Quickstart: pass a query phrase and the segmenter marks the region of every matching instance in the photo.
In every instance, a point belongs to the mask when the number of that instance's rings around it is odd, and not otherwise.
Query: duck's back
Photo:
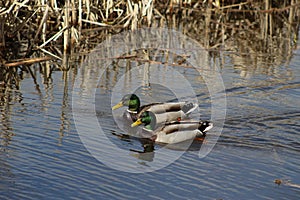
[[[172,102],[168,103],[157,103],[153,105],[149,108],[148,107],[148,111],[150,111],[156,114],[158,114],[168,112],[173,112],[180,111],[185,104],[185,102]]]

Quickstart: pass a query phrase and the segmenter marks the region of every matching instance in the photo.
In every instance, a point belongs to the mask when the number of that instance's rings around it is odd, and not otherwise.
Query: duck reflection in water
[[[176,151],[199,151],[202,145],[205,138],[204,136],[202,137],[197,137],[192,140],[188,140],[178,143],[172,144],[168,144],[156,142],[149,138],[139,138],[124,134],[120,135],[114,134],[112,134],[116,136],[121,140],[123,140],[128,142],[137,141],[140,143],[140,149],[137,145],[137,149],[132,148],[128,151],[133,152],[132,156],[140,160],[151,162],[154,160],[155,155],[155,151],[156,151],[162,148],[165,148]],[[145,163],[141,163],[139,164],[146,165],[146,163]]]

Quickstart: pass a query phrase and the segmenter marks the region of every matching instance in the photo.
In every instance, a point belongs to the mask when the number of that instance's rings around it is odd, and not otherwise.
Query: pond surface
[[[11,90],[9,102],[0,106],[1,114],[0,126],[1,136],[0,167],[0,199],[167,199],[298,199],[300,195],[300,188],[274,184],[275,179],[289,180],[293,183],[300,184],[300,68],[300,41],[294,51],[291,60],[284,63],[274,64],[260,62],[255,66],[237,65],[234,59],[235,54],[224,52],[224,60],[219,70],[224,82],[227,101],[226,117],[222,133],[212,151],[203,158],[199,158],[199,150],[203,144],[196,140],[188,150],[183,151],[180,145],[169,146],[167,153],[182,153],[179,159],[160,169],[145,173],[131,173],[111,168],[91,155],[78,133],[73,119],[72,106],[72,90],[76,77],[82,76],[81,71],[76,75],[72,69],[68,72],[53,71],[50,82],[45,83],[44,76],[37,72],[38,89],[30,76],[26,75],[22,81],[19,90]],[[137,152],[144,150],[140,140],[130,137],[124,137],[125,132],[116,124],[114,117],[125,110],[111,111],[111,105],[117,102],[127,90],[135,89],[144,103],[156,101],[173,101],[177,98],[173,90],[169,90],[170,79],[174,80],[173,85],[180,89],[176,93],[185,94],[185,88],[180,88],[180,75],[169,73],[170,67],[159,66],[157,71],[150,68],[150,77],[159,77],[160,84],[146,84],[137,88],[130,88],[134,80],[146,78],[142,67],[131,62],[131,68],[126,68],[126,61],[107,68],[96,88],[96,115],[104,133],[114,145],[125,151],[128,157],[134,161],[137,169],[151,167],[156,158],[156,152],[165,147],[159,144],[154,145],[154,152],[145,154]],[[190,82],[200,105],[201,118],[210,119],[211,100],[205,82],[196,70],[177,67],[176,70]],[[122,79],[122,75],[131,69],[136,69],[131,75]],[[214,128],[207,135],[209,143],[209,134],[214,134]],[[83,115],[90,112],[83,110]],[[219,121],[214,121],[217,128]],[[115,152],[105,152],[109,155]],[[119,160],[118,156],[112,159]]]

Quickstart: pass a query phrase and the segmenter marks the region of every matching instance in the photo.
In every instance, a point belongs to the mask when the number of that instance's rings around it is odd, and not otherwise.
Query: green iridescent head
[[[128,94],[124,96],[123,97],[119,103],[112,107],[112,111],[113,110],[117,109],[123,106],[128,106],[128,110],[129,110],[133,112],[138,112],[138,111],[140,107],[140,100],[137,95],[133,94]]]
[[[156,125],[156,118],[154,114],[155,113],[149,112],[151,111],[146,111],[142,113],[140,117],[136,122],[132,123],[131,127],[135,127],[140,125],[143,124],[144,124],[145,127],[150,130],[154,130],[154,129]]]

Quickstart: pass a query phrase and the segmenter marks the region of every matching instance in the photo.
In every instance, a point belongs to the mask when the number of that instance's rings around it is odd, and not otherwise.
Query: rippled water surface
[[[250,66],[238,66],[233,64],[230,53],[225,58],[224,64],[220,70],[224,82],[227,99],[227,114],[222,134],[212,151],[205,158],[198,158],[201,141],[195,141],[189,149],[180,158],[164,168],[149,173],[130,173],[113,169],[94,158],[85,147],[75,127],[72,112],[72,86],[76,76],[70,70],[65,77],[61,71],[53,71],[51,83],[45,84],[42,75],[37,74],[38,89],[30,76],[25,76],[21,83],[20,89],[11,91],[9,103],[1,105],[1,110],[0,195],[1,199],[117,199],[298,199],[300,195],[300,188],[274,184],[275,179],[289,180],[293,183],[300,184],[300,100],[300,43],[294,52],[291,62],[279,64],[273,67],[259,66],[254,69]],[[145,77],[142,66],[134,66],[130,77],[121,77],[127,69],[123,68],[117,69],[111,65],[106,71],[96,89],[96,113],[89,114],[96,115],[104,133],[110,141],[124,151],[135,164],[136,168],[151,168],[156,158],[156,152],[165,147],[156,143],[154,152],[143,154],[142,142],[132,137],[121,136],[125,133],[117,125],[113,116],[122,113],[122,109],[113,114],[110,106],[119,100],[134,80]],[[176,82],[181,74],[190,82],[200,105],[201,118],[210,119],[211,102],[205,82],[196,70],[176,67],[177,74],[170,74],[167,67],[161,67],[156,71],[150,68],[150,76],[160,78],[160,83],[135,88],[144,103],[155,101],[174,101],[176,95],[168,87],[169,79],[174,80],[173,85],[183,94],[185,89],[180,87],[181,83]],[[166,150],[171,154],[182,152],[180,145],[173,145]],[[113,160],[121,159],[113,152],[106,151],[106,155],[114,155]],[[206,136],[214,133],[213,129]],[[121,84],[115,89],[115,84]],[[88,109],[83,114],[89,113]],[[115,98],[111,99],[112,94]]]

